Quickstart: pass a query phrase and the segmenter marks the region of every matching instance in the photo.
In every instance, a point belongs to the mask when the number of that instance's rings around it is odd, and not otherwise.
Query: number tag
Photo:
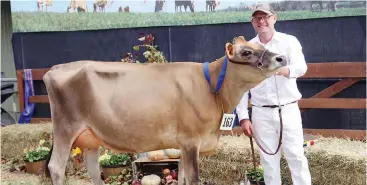
[[[232,130],[233,125],[235,118],[235,114],[224,114],[222,120],[220,128],[220,130]]]

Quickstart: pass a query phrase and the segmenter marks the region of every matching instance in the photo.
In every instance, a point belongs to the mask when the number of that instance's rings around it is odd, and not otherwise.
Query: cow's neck
[[[254,68],[248,65],[244,65],[232,63],[233,62],[228,61],[226,75],[221,89],[218,93],[219,98],[223,101],[223,108],[225,113],[232,113],[232,112],[238,104],[244,93],[258,84],[265,79],[263,75],[260,70],[254,70]],[[211,87],[215,89],[221,69],[224,62],[225,56],[209,64],[210,73],[211,81]],[[220,103],[219,108],[222,109],[221,105]]]

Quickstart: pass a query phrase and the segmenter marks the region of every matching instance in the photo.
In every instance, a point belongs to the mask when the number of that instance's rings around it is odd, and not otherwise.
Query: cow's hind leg
[[[53,141],[52,146],[51,157],[49,162],[46,167],[47,167],[49,171],[49,175],[51,176],[53,185],[64,185],[65,173],[65,171],[67,163],[70,153],[72,143],[71,138],[70,136],[63,134],[59,134],[55,132],[55,126],[54,128]]]
[[[183,161],[182,159],[183,164],[184,174],[184,181],[186,185],[198,185],[199,181],[199,164],[198,166],[199,158],[199,147],[194,144],[192,145],[188,145],[184,147],[183,147],[182,151]]]
[[[84,155],[85,164],[87,167],[88,172],[92,180],[95,185],[104,185],[104,183],[102,179],[101,178],[101,174],[99,166],[98,157],[99,159],[99,148],[95,148],[97,149],[84,149],[83,155]]]

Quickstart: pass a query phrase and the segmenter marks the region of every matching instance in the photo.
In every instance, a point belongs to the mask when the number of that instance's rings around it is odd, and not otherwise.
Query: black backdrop
[[[251,23],[232,23],[228,24],[165,27],[131,28],[85,31],[59,32],[48,32],[14,33],[12,38],[16,69],[48,68],[56,64],[85,59],[107,61],[120,61],[125,53],[131,52],[133,46],[140,43],[137,39],[140,33],[152,33],[155,37],[155,42],[168,60],[176,62],[189,61],[201,62],[213,60],[224,55],[224,46],[227,41],[231,41],[234,36],[242,35],[249,40],[255,36]],[[307,63],[332,62],[366,62],[366,16],[354,16],[352,17],[343,17],[285,21],[277,21],[276,30],[296,36],[302,45]],[[366,129],[366,110],[324,109],[313,109],[302,113],[304,128],[347,129]],[[328,79],[314,80],[298,79],[299,89],[305,98],[310,97],[339,80],[337,79]],[[334,97],[355,98],[366,98],[366,92],[365,79],[338,94]],[[39,117],[50,117],[49,104],[38,104],[33,115]],[[46,94],[42,82],[36,82],[35,89],[37,94]]]

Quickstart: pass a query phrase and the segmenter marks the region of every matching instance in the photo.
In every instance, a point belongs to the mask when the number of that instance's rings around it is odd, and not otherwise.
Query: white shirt
[[[254,43],[258,43],[262,45],[267,49],[272,52],[285,55],[287,58],[288,63],[287,65],[290,71],[290,78],[285,77],[281,75],[275,75],[270,77],[263,81],[258,85],[250,90],[251,94],[251,104],[259,106],[268,105],[278,105],[277,88],[278,88],[279,99],[281,105],[289,103],[295,101],[300,100],[302,96],[298,89],[296,82],[297,78],[305,74],[307,70],[307,65],[303,54],[301,45],[297,38],[291,35],[279,32],[275,32],[271,40],[265,45],[260,42],[258,35],[248,42]],[[240,122],[243,119],[249,119],[248,112],[248,95],[249,91],[244,93],[244,94],[240,102],[236,107],[236,111]],[[275,79],[276,78],[277,86],[276,88]]]

